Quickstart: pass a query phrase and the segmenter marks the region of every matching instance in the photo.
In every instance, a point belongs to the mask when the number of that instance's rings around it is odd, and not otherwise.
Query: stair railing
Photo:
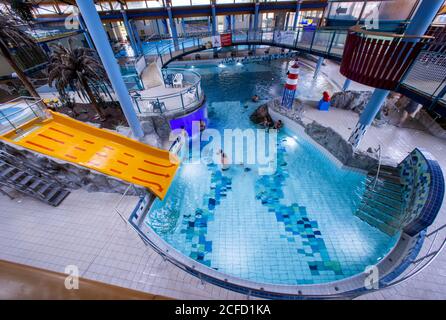
[[[382,155],[381,146],[379,143],[378,150],[378,164],[377,171],[373,184],[372,190],[373,192],[375,188],[379,177],[381,166],[381,157]]]

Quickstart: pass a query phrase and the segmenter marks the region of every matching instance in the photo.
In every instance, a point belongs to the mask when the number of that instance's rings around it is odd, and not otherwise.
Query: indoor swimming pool
[[[325,154],[305,135],[286,128],[279,132],[277,142],[277,169],[273,175],[260,175],[256,165],[236,163],[223,172],[218,164],[194,163],[183,163],[180,168],[164,200],[155,200],[144,222],[169,244],[184,255],[208,267],[228,275],[255,282],[282,285],[318,284],[343,279],[363,272],[367,266],[376,264],[390,251],[398,239],[398,235],[391,237],[374,228],[354,215],[364,191],[366,176],[362,173],[341,167]],[[260,105],[249,101],[252,95],[257,94],[264,99],[270,98],[282,88],[287,62],[283,60],[257,64],[216,66],[195,66],[194,69],[202,75],[202,85],[207,97],[209,122],[208,127],[222,131],[229,128],[252,129],[258,128],[249,119],[250,114]],[[301,98],[316,99],[323,90],[333,90],[332,85],[323,77],[313,81],[311,70],[302,66],[298,94]]]

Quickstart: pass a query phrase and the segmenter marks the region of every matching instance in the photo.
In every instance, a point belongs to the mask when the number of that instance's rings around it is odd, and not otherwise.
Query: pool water
[[[277,170],[273,175],[259,175],[256,165],[232,165],[228,171],[221,171],[218,164],[182,164],[165,199],[155,201],[144,222],[173,247],[192,259],[221,272],[248,280],[264,283],[289,285],[322,283],[341,279],[363,272],[367,266],[377,263],[395,244],[397,237],[392,238],[354,216],[364,190],[365,175],[357,172],[340,168],[304,136],[283,129],[278,135]],[[202,84],[208,99],[209,127],[222,131],[226,128],[255,128],[248,118],[258,105],[247,101],[255,93],[267,98],[281,85],[282,73],[287,62],[276,61],[248,66],[242,71],[236,65],[223,68],[212,66],[194,68],[202,75]],[[330,86],[323,78],[310,85],[303,84],[301,94],[309,97]],[[312,76],[309,70],[302,69],[301,79],[308,79]],[[316,93],[308,92],[315,87]]]

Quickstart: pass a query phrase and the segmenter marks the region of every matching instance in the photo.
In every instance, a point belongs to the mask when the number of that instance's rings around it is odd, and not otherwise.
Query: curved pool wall
[[[413,236],[403,232],[398,238],[395,245],[388,254],[375,265],[379,276],[379,288],[366,288],[368,273],[364,272],[345,279],[328,283],[308,285],[274,285],[245,280],[219,272],[193,260],[175,249],[164,240],[144,222],[146,215],[153,204],[154,197],[148,194],[142,198],[128,220],[145,242],[166,259],[181,269],[205,281],[227,289],[251,296],[270,299],[319,299],[350,298],[386,287],[401,275],[415,260],[424,242],[425,229],[430,223],[418,224],[422,230]],[[428,212],[430,217],[437,214],[439,207],[432,211],[426,210],[431,206],[425,200],[422,205],[415,206],[422,209],[418,212]],[[441,182],[443,175],[441,171],[432,173],[432,181],[436,180]],[[431,157],[422,155],[421,161],[435,161]],[[419,155],[420,150],[414,150],[413,154]],[[292,128],[299,129],[299,125],[295,123]],[[418,220],[423,220],[420,214]],[[332,157],[333,161],[337,158]],[[439,195],[441,199],[441,191]]]
[[[203,121],[207,126],[208,122],[208,111],[206,102],[204,102],[199,108],[184,116],[174,118],[169,121],[171,130],[181,129],[184,128],[190,137],[193,135],[193,123]]]

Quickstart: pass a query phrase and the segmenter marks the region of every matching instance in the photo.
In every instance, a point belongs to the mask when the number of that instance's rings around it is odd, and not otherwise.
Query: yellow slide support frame
[[[97,128],[56,112],[51,112],[52,117],[42,121],[39,117],[24,124],[19,128],[0,136],[3,140],[46,155],[79,165],[128,182],[145,187],[161,199],[165,197],[179,165],[179,158],[170,152],[147,145],[110,131]]]

